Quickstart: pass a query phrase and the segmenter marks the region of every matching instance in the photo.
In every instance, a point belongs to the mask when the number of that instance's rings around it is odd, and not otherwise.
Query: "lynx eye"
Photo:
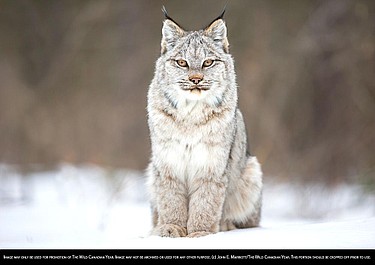
[[[187,67],[188,65],[187,61],[186,61],[182,59],[178,59],[180,60],[176,60],[177,65],[181,67]]]
[[[208,59],[203,62],[203,67],[210,67],[212,64],[213,66],[214,60],[210,59]]]

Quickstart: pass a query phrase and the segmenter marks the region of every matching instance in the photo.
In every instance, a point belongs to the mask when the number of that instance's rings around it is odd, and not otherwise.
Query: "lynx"
[[[262,190],[262,171],[256,157],[247,152],[247,137],[243,117],[238,107],[237,85],[233,59],[229,52],[229,44],[227,38],[227,29],[223,17],[225,11],[204,29],[197,31],[186,31],[170,17],[163,7],[165,18],[162,28],[161,54],[156,63],[154,78],[149,86],[147,108],[152,154],[147,170],[148,184],[153,220],[153,228],[150,234],[165,237],[198,237],[233,229],[255,227],[259,225],[261,214]]]

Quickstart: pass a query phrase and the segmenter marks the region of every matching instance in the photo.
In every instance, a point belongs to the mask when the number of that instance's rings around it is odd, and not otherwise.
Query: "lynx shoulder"
[[[156,63],[155,74],[148,91],[147,111],[152,151],[150,162],[147,170],[149,194],[153,216],[153,235],[169,237],[196,237],[233,229],[258,226],[260,221],[262,196],[262,174],[261,167],[255,156],[251,156],[247,149],[247,139],[244,121],[238,106],[237,86],[233,59],[229,52],[229,44],[227,38],[227,28],[222,14],[205,28],[197,31],[186,31],[167,15],[164,8],[165,19],[162,28],[161,54]]]

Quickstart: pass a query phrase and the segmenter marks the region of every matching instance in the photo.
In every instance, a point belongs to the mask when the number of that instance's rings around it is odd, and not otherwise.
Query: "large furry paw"
[[[221,221],[220,226],[220,231],[228,231],[236,229],[236,228],[235,224],[231,221]]]
[[[155,235],[163,237],[170,237],[174,238],[179,237],[185,237],[187,234],[187,229],[178,225],[172,224],[163,224],[165,225],[161,225],[154,228],[152,232],[152,235]]]
[[[187,235],[187,237],[192,238],[200,237],[210,235],[208,234],[212,234],[212,233],[205,231],[196,231],[198,232],[193,232]]]

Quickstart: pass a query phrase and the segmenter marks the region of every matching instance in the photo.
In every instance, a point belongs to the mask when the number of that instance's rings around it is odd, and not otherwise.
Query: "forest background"
[[[266,178],[295,182],[322,182],[330,185],[345,182],[362,184],[371,191],[375,189],[375,0],[301,0],[171,1],[69,0],[57,1],[35,0],[0,0],[0,163],[13,165],[26,172],[50,168],[62,163],[82,164],[91,163],[107,168],[146,169],[150,154],[150,143],[147,125],[146,98],[148,86],[153,76],[154,64],[160,53],[161,24],[164,18],[160,8],[165,5],[170,15],[186,29],[193,30],[202,28],[219,15],[227,2],[226,20],[231,51],[234,58],[239,88],[239,103],[247,125],[251,151],[261,161]]]

